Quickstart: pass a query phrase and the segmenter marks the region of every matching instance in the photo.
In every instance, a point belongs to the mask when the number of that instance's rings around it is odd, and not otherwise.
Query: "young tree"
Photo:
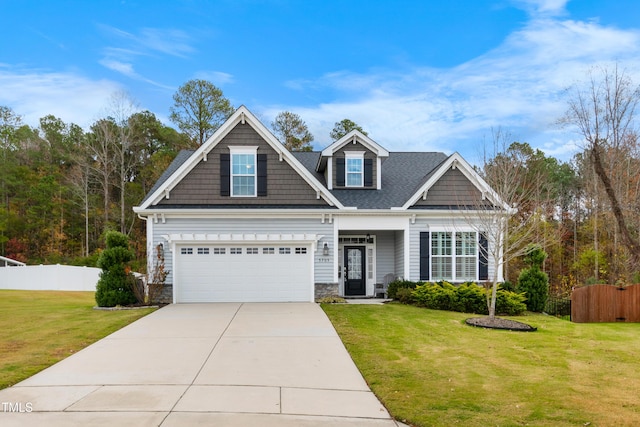
[[[178,125],[179,129],[190,136],[198,145],[202,145],[235,111],[229,100],[224,97],[221,90],[207,80],[196,79],[185,82],[173,96],[174,104],[170,109],[170,120]]]
[[[353,130],[357,130],[366,136],[368,133],[363,130],[362,127],[357,124],[349,119],[346,118],[341,121],[335,123],[334,127],[330,133],[330,136],[333,141],[337,141],[338,140]]]
[[[289,151],[312,151],[312,147],[310,143],[313,139],[313,136],[308,129],[306,124],[297,114],[285,111],[278,114],[275,119],[271,124],[274,132]]]
[[[525,261],[529,267],[521,271],[518,280],[518,292],[525,292],[527,309],[534,312],[542,312],[545,308],[549,292],[549,282],[548,275],[542,271],[542,266],[547,255],[541,246],[533,244],[527,247],[525,257]]]
[[[567,92],[568,109],[560,123],[576,127],[584,138],[585,148],[588,153],[595,172],[603,187],[623,242],[630,254],[630,260],[635,270],[640,263],[640,239],[632,234],[629,225],[629,216],[634,210],[625,212],[620,202],[620,198],[612,181],[613,172],[611,166],[608,167],[606,157],[612,153],[623,151],[636,140],[635,116],[640,96],[640,89],[623,70],[619,70],[617,65],[611,69],[605,68],[592,69],[588,74],[588,81],[582,84],[576,83]]]
[[[510,134],[498,129],[493,131],[493,145],[490,152],[485,155],[483,168],[478,172],[491,189],[472,196],[472,206],[461,206],[468,224],[486,239],[486,245],[480,244],[480,250],[489,263],[494,267],[486,285],[489,290],[487,294],[487,302],[490,319],[494,319],[499,282],[506,265],[512,260],[524,254],[535,229],[535,215],[519,215],[518,209],[526,205],[532,197],[532,187],[523,184],[528,180],[533,178],[528,173],[525,161],[517,155],[517,151],[508,151]]]
[[[134,254],[129,248],[129,241],[126,235],[114,231],[110,231],[105,234],[107,248],[100,255],[98,262],[98,267],[102,269],[96,288],[95,298],[99,307],[113,307],[117,305],[129,305],[136,302],[136,298],[133,291],[133,282],[134,278],[131,272],[128,264],[134,259]]]

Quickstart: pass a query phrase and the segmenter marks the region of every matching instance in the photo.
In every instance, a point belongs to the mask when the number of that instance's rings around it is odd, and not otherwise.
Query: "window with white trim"
[[[478,263],[477,256],[477,237],[476,232],[456,232],[456,268],[455,272],[457,281],[471,281],[476,280],[476,275]]]
[[[279,254],[283,255],[286,254],[291,254],[291,248],[287,247],[283,247],[279,248]]]
[[[307,248],[303,247],[296,247],[295,250],[295,254],[306,254],[307,252]]]
[[[436,281],[442,280],[460,282],[477,280],[478,253],[477,248],[477,232],[431,232],[431,280]]]
[[[230,248],[230,254],[234,254],[238,255],[242,254],[242,248]]]
[[[222,255],[226,254],[226,248],[222,247],[217,247],[213,248],[213,254],[216,255]]]
[[[364,152],[345,152],[345,182],[347,187],[364,187]]]
[[[263,254],[275,254],[275,248],[271,247],[264,247],[263,250]]]
[[[246,253],[249,254],[258,254],[258,248],[247,248]]]
[[[238,197],[254,197],[258,194],[256,192],[257,186],[257,176],[256,167],[257,147],[229,147],[231,160],[231,196]]]
[[[205,247],[201,247],[197,248],[197,254],[202,255],[208,255],[209,253],[209,248]]]
[[[185,247],[181,248],[181,254],[184,255],[189,255],[193,254],[193,248],[188,248]]]

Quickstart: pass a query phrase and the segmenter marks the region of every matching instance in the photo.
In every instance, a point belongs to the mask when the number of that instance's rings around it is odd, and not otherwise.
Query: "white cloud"
[[[194,78],[198,79],[207,80],[218,86],[220,86],[234,82],[234,76],[231,74],[219,71],[200,71],[195,73]]]
[[[38,126],[40,118],[50,114],[60,118],[66,122],[72,122],[83,127],[87,127],[96,119],[104,108],[105,101],[115,92],[122,89],[116,82],[105,80],[92,80],[78,74],[66,72],[48,72],[36,70],[13,69],[8,67],[0,70],[0,105],[6,105],[12,108],[16,114],[21,115],[24,122],[32,126]]]
[[[417,67],[405,74],[378,71],[362,74],[339,71],[326,74],[313,81],[286,81],[288,87],[307,91],[331,89],[338,92],[337,101],[313,107],[271,106],[264,109],[264,114],[272,119],[281,110],[289,110],[301,115],[314,135],[319,148],[330,143],[328,135],[334,123],[344,118],[350,118],[367,130],[374,139],[391,150],[425,150],[473,152],[492,127],[503,127],[523,141],[552,155],[568,159],[576,149],[577,135],[559,132],[555,123],[567,108],[562,92],[569,86],[582,78],[591,66],[619,62],[636,82],[640,84],[640,31],[606,27],[597,23],[554,18],[563,14],[566,1],[530,1],[524,2],[531,11],[531,20],[519,30],[508,36],[500,46],[472,60],[449,69],[436,69]]]

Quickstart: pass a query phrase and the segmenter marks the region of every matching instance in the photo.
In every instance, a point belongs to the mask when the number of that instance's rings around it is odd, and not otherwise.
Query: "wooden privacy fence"
[[[571,320],[578,323],[597,322],[640,322],[640,284],[625,287],[621,287],[610,285],[594,285],[577,288],[573,290],[571,298]]]

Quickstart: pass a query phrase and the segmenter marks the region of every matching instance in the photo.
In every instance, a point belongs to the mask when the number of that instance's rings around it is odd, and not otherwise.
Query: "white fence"
[[[29,290],[51,290],[74,291],[95,291],[101,269],[90,267],[79,267],[59,265],[40,265],[38,266],[27,266],[5,267],[0,267],[0,289]]]

